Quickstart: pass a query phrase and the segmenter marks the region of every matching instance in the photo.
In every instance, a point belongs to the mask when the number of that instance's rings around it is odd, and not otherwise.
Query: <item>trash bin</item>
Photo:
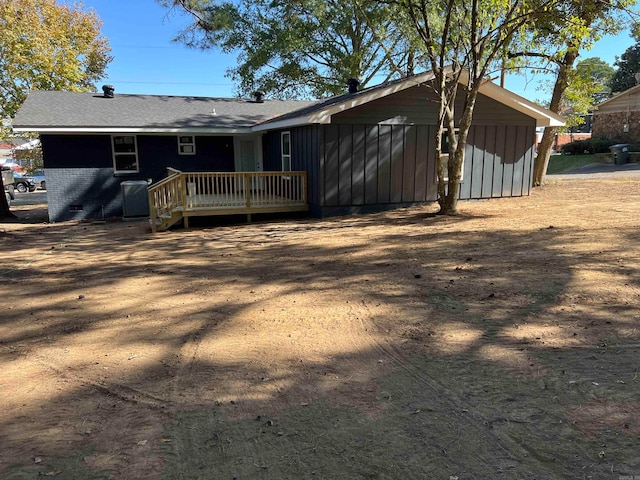
[[[629,162],[629,152],[628,150],[629,144],[617,144],[610,147],[611,152],[613,157],[613,163],[616,165],[620,165],[625,164]]]

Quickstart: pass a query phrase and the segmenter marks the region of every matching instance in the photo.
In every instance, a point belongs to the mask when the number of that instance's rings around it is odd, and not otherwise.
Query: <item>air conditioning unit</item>
[[[149,217],[149,209],[147,185],[147,181],[143,180],[136,180],[134,181],[125,181],[121,183],[121,187],[123,202],[123,217],[127,218],[134,217]]]

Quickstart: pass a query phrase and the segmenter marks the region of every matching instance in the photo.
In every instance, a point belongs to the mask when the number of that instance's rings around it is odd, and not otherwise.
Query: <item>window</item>
[[[131,173],[139,171],[137,152],[136,136],[112,136],[112,141],[114,165],[114,169],[115,173]]]
[[[291,139],[290,132],[283,132],[281,133],[282,171],[291,171]]]
[[[196,152],[195,147],[195,136],[178,136],[178,151],[179,155],[195,155]]]

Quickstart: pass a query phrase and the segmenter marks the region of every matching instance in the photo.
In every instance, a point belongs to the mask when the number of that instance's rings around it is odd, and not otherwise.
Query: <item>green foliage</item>
[[[604,138],[589,138],[591,139],[577,140],[566,144],[561,147],[561,152],[565,155],[580,155],[585,154],[606,153],[610,152],[610,146],[614,145],[617,142]]]
[[[5,119],[13,117],[30,89],[87,91],[95,89],[94,83],[103,77],[105,68],[111,59],[109,55],[110,50],[107,39],[100,35],[101,21],[94,11],[83,12],[79,6],[59,4],[54,0],[1,0],[0,5],[0,118]]]
[[[614,74],[609,83],[609,87],[613,93],[620,93],[637,85],[635,75],[640,72],[640,38],[637,38],[635,44],[625,50],[621,56],[616,58],[614,65],[617,69]]]
[[[184,9],[192,15],[193,23],[175,38],[191,47],[204,49],[218,48],[225,52],[238,52],[238,65],[226,73],[236,82],[238,94],[247,95],[260,89],[273,98],[314,98],[344,93],[348,78],[359,78],[362,89],[375,77],[386,79],[412,73],[418,61],[411,34],[402,28],[402,24],[392,13],[392,7],[376,0],[354,0],[347,5],[339,0],[244,0],[234,3],[217,3],[211,0],[158,0],[163,6]]]

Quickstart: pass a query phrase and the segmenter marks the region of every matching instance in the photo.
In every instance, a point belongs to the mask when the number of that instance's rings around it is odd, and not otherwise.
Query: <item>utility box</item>
[[[613,158],[613,163],[616,165],[620,165],[625,164],[629,162],[629,144],[617,144],[610,147]]]
[[[121,187],[123,202],[123,217],[149,217],[149,209],[147,183],[145,180],[133,180],[131,181],[125,181],[121,183]]]

